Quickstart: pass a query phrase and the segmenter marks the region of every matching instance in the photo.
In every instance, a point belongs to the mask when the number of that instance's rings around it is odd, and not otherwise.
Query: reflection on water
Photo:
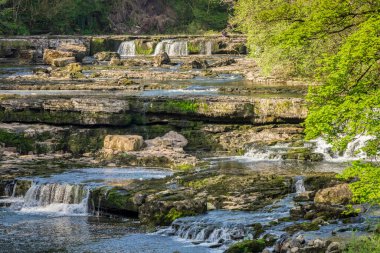
[[[108,219],[110,218],[83,217],[79,216],[75,217],[54,217],[43,215],[22,214],[3,209],[0,209],[0,243],[1,247],[0,252],[39,252],[44,251],[56,252],[60,249],[64,249],[69,245],[80,245],[84,243],[88,243],[102,239],[124,236],[129,233],[141,232],[141,229],[135,221]]]
[[[130,179],[134,179],[143,180],[157,178],[163,178],[169,176],[173,174],[171,171],[163,169],[151,168],[144,168],[135,167],[131,168],[92,168],[78,169],[72,170],[62,173],[52,175],[48,177],[42,178],[33,178],[33,181],[40,183],[58,183],[73,184],[86,183],[86,185],[102,185],[106,182],[116,182],[125,180]]]

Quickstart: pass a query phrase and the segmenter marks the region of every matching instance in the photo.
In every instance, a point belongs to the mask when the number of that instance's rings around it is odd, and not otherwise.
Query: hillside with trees
[[[126,34],[179,33],[200,33],[212,30],[219,31],[225,28],[229,16],[231,5],[228,1],[210,0],[197,0],[193,1],[177,0],[116,0],[112,1],[98,0],[55,0],[51,1],[43,0],[0,0],[0,35],[65,34]]]

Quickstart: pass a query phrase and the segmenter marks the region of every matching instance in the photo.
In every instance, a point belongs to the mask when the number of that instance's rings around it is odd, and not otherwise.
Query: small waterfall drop
[[[125,41],[121,43],[117,51],[119,55],[123,57],[134,56],[136,55],[136,46],[134,41]]]
[[[304,179],[301,177],[296,177],[295,180],[296,180],[295,185],[296,194],[298,195],[303,193],[307,191],[306,190],[304,184]]]
[[[165,52],[170,56],[187,56],[188,54],[188,48],[187,41],[177,40],[164,40],[160,42],[159,42],[156,47],[155,50],[154,55],[157,55],[161,53]]]
[[[254,146],[248,149],[246,153],[244,154],[244,158],[247,158],[256,161],[267,161],[269,160],[278,161],[282,159],[282,153],[283,153],[289,148],[289,144],[285,143],[282,143],[271,146],[259,147]]]
[[[217,224],[208,223],[202,220],[196,221],[189,221],[185,219],[178,219],[172,223],[171,227],[165,230],[160,232],[161,233],[173,236],[176,236],[182,239],[191,241],[195,243],[201,243],[209,245],[219,245],[228,244],[236,240],[240,240],[248,237],[252,237],[252,231],[249,227],[242,224],[235,224],[227,226],[221,226]]]
[[[321,153],[324,157],[326,161],[338,162],[345,161],[351,161],[361,159],[368,159],[367,155],[362,149],[366,144],[369,141],[374,139],[374,136],[362,135],[363,136],[358,136],[352,141],[348,144],[346,149],[343,154],[339,154],[332,150],[332,145],[326,142],[324,139],[320,138],[310,141],[314,146],[314,153]]]
[[[15,198],[17,186],[17,181],[14,181],[5,185],[4,193],[4,197]]]
[[[206,42],[202,43],[201,54],[206,55],[212,55],[213,42],[211,41],[204,41]]]
[[[59,215],[84,215],[88,213],[88,204],[89,190],[85,185],[58,184],[54,183],[42,184],[33,183],[27,192],[23,199],[23,202],[11,205],[11,208],[24,212],[35,213],[33,212],[51,213]]]

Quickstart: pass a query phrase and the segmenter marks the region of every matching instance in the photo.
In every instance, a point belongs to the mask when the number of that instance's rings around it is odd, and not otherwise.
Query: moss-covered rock
[[[120,55],[118,53],[110,51],[101,51],[103,52],[99,52],[94,55],[95,59],[99,60],[100,61],[109,61],[113,58],[117,58],[120,59]]]
[[[139,55],[152,55],[154,52],[155,48],[157,44],[155,41],[147,41],[142,39],[138,39],[134,41],[135,43],[136,49],[136,53]]]
[[[285,227],[285,231],[291,234],[293,234],[299,231],[316,231],[320,229],[318,223],[314,222],[305,222],[303,223],[295,224],[290,226],[286,228]]]
[[[138,210],[138,206],[135,205],[133,201],[132,194],[128,191],[122,188],[115,187],[110,189],[107,187],[102,187],[97,189],[92,190],[90,194],[90,202],[89,200],[90,209],[94,212],[99,212],[97,211],[125,216],[137,216]]]
[[[225,251],[223,252],[226,253],[259,253],[263,251],[266,246],[265,242],[263,239],[259,239],[257,240],[248,240],[242,241],[232,245],[232,246]]]
[[[51,49],[45,49],[44,51],[43,60],[45,64],[47,64],[59,67],[63,67],[61,66],[57,66],[59,62],[61,62],[64,60],[60,60],[60,61],[57,59],[67,59],[65,60],[70,59],[71,61],[70,63],[75,61],[74,53],[72,52],[66,51],[62,51]],[[56,61],[55,65],[52,64],[54,64],[54,61]],[[67,65],[62,65],[64,66],[68,65],[66,64]]]

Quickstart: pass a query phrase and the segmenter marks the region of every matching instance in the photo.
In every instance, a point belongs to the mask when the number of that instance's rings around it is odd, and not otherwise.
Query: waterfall
[[[188,54],[188,50],[187,41],[183,41],[177,40],[179,41],[173,40],[164,40],[160,42],[159,42],[156,47],[155,50],[154,55],[157,55],[161,53],[165,52],[170,56],[187,56]]]
[[[277,160],[281,160],[282,154],[288,150],[289,148],[289,144],[285,143],[281,143],[283,144],[277,144],[272,146],[258,147],[256,146],[250,147],[244,155],[244,158],[249,158],[247,159],[258,161]]]
[[[324,139],[320,138],[310,141],[314,146],[314,152],[323,154],[325,160],[330,161],[338,161],[336,162],[345,161],[349,161],[361,159],[368,159],[365,152],[362,149],[368,141],[372,140],[376,137],[365,135],[356,136],[352,142],[348,143],[346,150],[341,154],[337,153],[332,150],[332,145],[326,142]]]
[[[136,54],[136,46],[134,41],[125,41],[121,43],[117,51],[120,56],[124,57],[131,56],[135,56]]]
[[[202,43],[201,54],[206,55],[212,55],[213,42],[211,41],[204,41],[206,42]]]
[[[306,190],[304,184],[304,179],[301,177],[296,177],[295,180],[296,180],[295,185],[296,194],[298,195],[305,192]]]
[[[10,182],[12,183],[7,183],[5,186],[4,193],[4,197],[7,197],[14,198],[16,194],[17,182],[15,181]]]
[[[216,224],[210,224],[200,221],[196,222],[183,219],[178,219],[173,222],[170,228],[166,230],[160,232],[172,236],[176,236],[182,239],[188,240],[197,243],[202,243],[212,245],[218,245],[227,244],[237,240],[243,239],[247,237],[251,236],[252,230],[247,226],[240,224],[236,224],[229,226],[219,226]]]
[[[24,212],[35,212],[52,213],[60,215],[83,215],[88,213],[88,205],[89,189],[83,185],[58,184],[54,183],[42,184],[33,183],[24,197],[22,203],[17,203],[11,206],[11,208]]]

